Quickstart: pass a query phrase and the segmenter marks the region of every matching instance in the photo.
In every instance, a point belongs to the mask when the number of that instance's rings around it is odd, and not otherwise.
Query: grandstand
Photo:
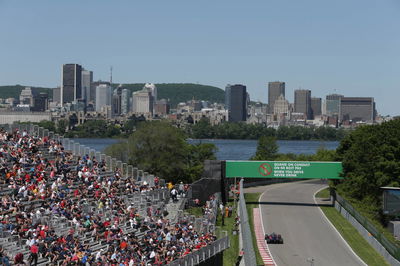
[[[0,127],[0,194],[1,198],[0,213],[0,259],[3,264],[17,264],[22,260],[31,261],[33,265],[103,265],[107,264],[124,265],[198,265],[229,247],[229,239],[225,237],[218,239],[215,235],[215,220],[218,203],[218,195],[213,196],[207,203],[208,210],[204,218],[197,219],[183,214],[183,209],[188,198],[179,198],[177,202],[170,201],[170,193],[163,180],[156,179],[147,173],[43,129],[33,125],[18,124]]]

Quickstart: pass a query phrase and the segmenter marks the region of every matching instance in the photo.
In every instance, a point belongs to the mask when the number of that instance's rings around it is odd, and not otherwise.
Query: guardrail
[[[191,253],[182,258],[181,258],[170,263],[167,265],[176,266],[192,266],[197,265],[201,263],[223,251],[228,248],[229,248],[230,244],[228,235],[224,237],[219,239],[215,241],[211,244],[198,250]]]
[[[400,248],[387,239],[373,224],[368,221],[368,219],[361,214],[346,200],[334,191],[335,192],[333,192],[337,202],[351,215],[382,245],[396,260],[400,260]]]
[[[257,265],[256,260],[255,252],[253,244],[252,234],[251,233],[248,215],[247,211],[246,204],[244,197],[243,183],[243,179],[241,179],[239,189],[240,189],[239,200],[239,209],[240,221],[242,230],[241,235],[242,233],[243,246],[244,252],[243,256],[245,264],[246,265]]]

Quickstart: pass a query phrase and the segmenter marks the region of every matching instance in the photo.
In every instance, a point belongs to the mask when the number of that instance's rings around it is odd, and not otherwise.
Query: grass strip
[[[264,265],[264,263],[258,249],[255,233],[254,228],[253,214],[253,210],[254,208],[258,208],[260,206],[255,202],[259,202],[259,198],[261,194],[262,193],[245,193],[245,197],[246,205],[247,210],[249,219],[250,229],[252,233],[253,246],[255,250],[256,259],[257,265]],[[251,203],[246,203],[248,202],[253,202]]]
[[[356,228],[341,215],[334,207],[326,206],[320,206],[320,207],[326,216],[331,222],[357,255],[367,264],[371,266],[376,266],[389,265],[383,257],[360,235]],[[315,195],[317,196],[326,195],[325,190],[328,191],[328,198],[329,196],[329,191],[330,190],[326,189]],[[326,198],[326,196],[323,197]]]
[[[232,216],[230,217],[224,218],[224,225],[222,225],[222,217],[220,213],[221,212],[218,212],[217,221],[216,220],[217,230],[217,236],[219,233],[222,237],[222,231],[227,231],[230,241],[230,247],[223,252],[223,265],[228,266],[235,265],[238,257],[239,251],[239,238],[238,234],[233,234],[233,232],[235,228],[235,220],[236,214],[237,212],[235,208],[233,208]],[[227,206],[233,206],[233,201],[227,202]]]

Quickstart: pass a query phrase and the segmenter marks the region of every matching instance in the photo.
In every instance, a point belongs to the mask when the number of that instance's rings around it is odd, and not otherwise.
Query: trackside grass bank
[[[369,244],[358,232],[334,207],[326,206],[320,206],[320,207],[324,213],[357,255],[367,264],[370,266],[380,266],[389,265],[379,253],[374,250]],[[329,189],[325,189],[316,194],[316,198],[324,198],[329,197]]]

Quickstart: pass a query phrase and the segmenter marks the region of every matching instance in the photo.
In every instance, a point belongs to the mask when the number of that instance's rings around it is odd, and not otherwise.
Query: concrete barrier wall
[[[349,212],[345,211],[347,210],[342,206],[341,206],[339,202],[335,201],[335,208],[341,213],[344,218],[350,222],[370,245],[388,261],[391,265],[396,266],[400,266],[400,262],[398,261],[392,256],[389,253],[379,242],[376,238],[371,235]]]

